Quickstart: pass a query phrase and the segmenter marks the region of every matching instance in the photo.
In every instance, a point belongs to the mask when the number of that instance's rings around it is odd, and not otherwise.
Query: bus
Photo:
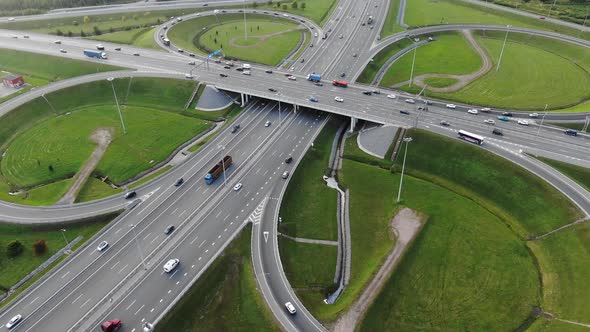
[[[335,80],[331,83],[335,86],[342,87],[347,87],[348,85],[349,84],[345,81],[339,80]]]
[[[459,130],[458,134],[459,138],[480,145],[482,145],[484,141],[484,137],[468,132],[463,130]]]

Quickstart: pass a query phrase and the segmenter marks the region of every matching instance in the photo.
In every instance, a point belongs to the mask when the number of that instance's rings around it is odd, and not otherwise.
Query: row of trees
[[[16,257],[22,254],[24,250],[24,246],[18,239],[13,241],[9,242],[6,249],[6,253],[8,257]],[[34,242],[32,246],[34,255],[41,256],[47,252],[47,245],[46,241],[41,239]]]

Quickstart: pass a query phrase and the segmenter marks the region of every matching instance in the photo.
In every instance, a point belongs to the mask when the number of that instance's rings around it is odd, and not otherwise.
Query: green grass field
[[[454,78],[436,77],[429,77],[431,78],[426,78],[424,81],[427,86],[431,87],[435,87],[439,88],[446,87],[450,86],[458,82],[458,80]]]
[[[256,8],[261,9],[266,9],[278,11],[282,11],[296,15],[305,17],[310,19],[321,26],[324,25],[330,14],[336,7],[338,0],[310,0],[308,1],[302,0],[298,2],[298,9],[293,8],[289,3],[281,3],[279,7],[277,7],[277,2],[269,6],[267,1],[262,1],[257,4]],[[305,3],[305,8],[301,8],[301,3]],[[251,9],[254,6],[250,5]]]
[[[141,179],[132,183],[128,185],[128,188],[135,188],[140,186],[158,177],[173,168],[173,166],[171,165],[166,165],[155,172],[151,174],[141,178]]]
[[[585,15],[588,13],[586,4],[582,2],[569,0],[556,2],[545,2],[538,0],[492,0],[490,2],[528,12],[535,13],[541,16],[545,16],[551,13],[551,18],[558,18],[562,20],[569,21],[582,25],[584,22]]]
[[[163,319],[158,325],[158,329],[165,331],[185,332],[200,331],[280,331],[273,318],[258,290],[251,261],[250,252],[251,226],[248,226],[224,251],[198,280],[187,293]]]
[[[309,150],[293,174],[281,205],[280,215],[283,221],[279,226],[279,231],[290,236],[305,238],[331,240],[337,240],[337,191],[326,186],[322,178],[328,166],[332,143],[338,127],[340,123],[333,118],[324,128],[314,142],[314,147]]]
[[[80,191],[76,198],[76,202],[86,202],[95,200],[113,195],[119,193],[123,192],[123,189],[115,189],[106,183],[96,178],[89,178],[83,186]]]
[[[161,50],[161,47],[157,45],[153,38],[153,35],[157,28],[151,28],[146,28],[135,29],[126,31],[121,31],[110,33],[106,33],[99,36],[95,36],[89,37],[90,39],[121,44],[125,44],[140,47]]]
[[[524,17],[519,15],[491,9],[476,5],[463,2],[459,0],[414,0],[407,3],[406,9],[405,22],[413,27],[429,25],[449,24],[458,23],[489,24],[508,25],[553,31],[587,39],[590,39],[590,32],[585,32],[581,34],[579,30],[554,24],[535,18]]]
[[[287,31],[297,29],[298,25],[290,21],[279,18],[253,14],[247,16],[248,39],[244,39],[244,31],[243,16],[238,14],[229,14],[225,15],[217,15],[219,23],[215,17],[207,16],[185,21],[176,25],[170,29],[168,35],[171,41],[180,47],[194,52],[209,53],[215,50],[222,49],[226,57],[235,58],[272,65],[276,65],[296,47],[301,38],[301,31]],[[285,32],[268,38],[265,35],[275,34]]]
[[[363,70],[357,81],[361,83],[370,84],[373,80],[378,71],[385,63],[389,59],[397,53],[403,49],[411,44],[411,43],[408,39],[404,39],[396,43],[390,45],[385,48],[375,56],[373,57],[373,61],[370,62]]]
[[[590,169],[568,163],[563,162],[541,157],[536,157],[540,160],[554,168],[569,177],[575,181],[583,187],[590,191]]]
[[[525,246],[502,222],[499,218],[469,199],[433,184],[407,176],[404,180],[403,204],[428,215],[429,220],[398,268],[368,311],[366,317],[359,326],[359,331],[501,331],[516,330],[540,301],[540,286],[533,260]],[[351,161],[344,161],[344,173],[364,179],[365,192],[381,192],[390,206],[394,205],[399,183],[399,174]],[[358,262],[357,268],[364,262]]]
[[[395,33],[400,32],[405,30],[405,28],[397,24],[397,18],[399,9],[400,1],[398,0],[392,0],[390,2],[388,14],[386,17],[385,21],[380,34],[381,38],[384,38]]]
[[[319,297],[324,298],[326,294],[316,288],[324,289],[333,286],[335,273],[337,254],[337,246],[303,243],[296,242],[290,239],[279,237],[279,248],[281,252],[282,262],[286,274],[292,287],[297,290],[303,293],[318,293]],[[310,259],[310,257],[315,257],[318,259]],[[309,289],[310,286],[317,289]]]
[[[440,34],[436,41],[419,47],[416,51],[416,59],[414,69],[414,76],[431,73],[448,74],[469,74],[479,69],[482,64],[482,60],[475,52],[461,34],[455,33]],[[413,50],[396,61],[389,69],[384,76],[380,84],[383,86],[390,86],[410,79],[411,69],[414,54]],[[450,48],[454,52],[449,52]]]
[[[20,280],[55,253],[66,245],[61,230],[63,225],[50,226],[43,228],[20,225],[16,225],[0,224],[0,268],[3,272],[0,275],[0,285],[4,287],[10,287]],[[84,237],[81,243],[83,243],[89,239],[98,231],[107,224],[110,220],[114,219],[115,215],[111,215],[98,218],[95,221],[82,224],[75,224],[66,226],[65,236],[70,241],[80,235]],[[24,250],[22,254],[14,258],[7,257],[6,252],[6,245],[13,240],[19,240],[24,246]],[[40,239],[46,240],[48,249],[47,253],[41,256],[35,256],[33,253],[32,244]]]

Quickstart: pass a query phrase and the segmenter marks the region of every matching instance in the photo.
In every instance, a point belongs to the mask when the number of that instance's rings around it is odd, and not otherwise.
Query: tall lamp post
[[[537,136],[539,135],[541,127],[542,127],[545,117],[547,114],[548,103],[547,105],[546,103],[543,116],[537,132]]]
[[[505,47],[507,41],[507,37],[511,27],[511,25],[507,25],[507,29],[505,37],[501,51],[497,66],[496,71],[497,72],[499,70],[503,55]]]
[[[147,270],[147,265],[139,242],[137,238],[137,233],[135,229],[135,225],[134,224],[130,224],[129,226],[132,230],[134,233],[134,238],[137,245],[138,249],[144,269],[145,270]]]
[[[115,78],[113,77],[108,77],[107,80],[108,81],[111,83],[112,89],[114,96],[120,119],[124,135],[127,133],[126,130],[126,129],[122,115],[119,104],[117,96],[115,91],[113,82]]]
[[[407,154],[408,145],[412,140],[412,138],[411,137],[407,137],[402,140],[406,143],[403,162],[401,175],[400,182],[397,199],[397,203],[399,203],[401,200],[401,194],[403,181],[403,177],[405,169],[406,158]]]
[[[226,171],[224,163],[224,157],[222,152],[222,165],[224,180],[224,186],[226,186]],[[225,146],[221,145],[220,144],[218,148],[222,151],[226,150],[225,149]]]
[[[69,243],[65,235],[66,229],[62,229],[60,230],[62,233],[62,235],[66,244],[66,247],[69,247]]]
[[[410,79],[409,87],[411,87],[413,82],[414,64],[415,66],[416,52],[418,47],[419,46],[415,45],[414,50],[412,64],[411,70]]]

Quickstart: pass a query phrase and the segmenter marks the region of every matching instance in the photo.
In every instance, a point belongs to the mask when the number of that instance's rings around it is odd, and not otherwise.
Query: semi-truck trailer
[[[104,52],[97,51],[91,50],[84,50],[84,54],[89,57],[93,57],[101,59],[107,59],[107,54]]]
[[[101,324],[101,330],[104,332],[114,332],[118,331],[121,327],[122,325],[122,321],[118,319],[113,319],[115,320],[110,320],[105,322]]]
[[[341,80],[333,80],[332,84],[335,86],[340,87],[347,87],[348,85],[349,84],[345,81]]]
[[[321,81],[321,75],[317,74],[310,74],[307,76],[307,80],[314,82],[318,82]]]
[[[232,157],[230,156],[225,156],[222,160],[217,163],[206,175],[204,179],[205,179],[206,184],[210,185],[211,184],[221,175],[223,171],[229,167],[232,163]]]

